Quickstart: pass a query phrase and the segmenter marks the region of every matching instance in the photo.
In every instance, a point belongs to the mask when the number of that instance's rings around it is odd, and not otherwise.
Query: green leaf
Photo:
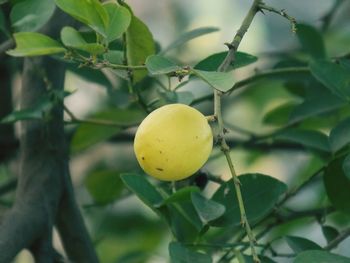
[[[350,258],[345,257],[331,253],[325,251],[313,250],[309,250],[301,253],[295,258],[294,263],[350,263]]]
[[[163,202],[164,200],[163,198],[156,188],[146,179],[146,175],[141,175],[133,173],[124,173],[126,174],[121,174],[120,176],[125,185],[133,192],[147,205],[154,210],[158,208]]]
[[[50,18],[53,14],[55,9],[55,4],[54,0],[27,0],[25,1],[21,1],[14,5],[11,11],[10,16],[11,23],[13,28],[17,31],[24,31],[28,32],[28,31],[32,32],[37,30],[41,28]]]
[[[279,134],[275,137],[278,140],[296,143],[314,149],[326,152],[329,152],[330,150],[328,139],[328,137],[324,134],[318,131],[310,130],[293,129],[289,129]]]
[[[285,238],[288,244],[294,252],[298,254],[299,253],[306,250],[322,250],[322,247],[312,241],[308,240],[309,239],[293,236],[286,236]]]
[[[126,32],[126,31],[130,24],[131,20],[131,15],[128,9],[122,6],[120,6],[114,3],[107,3],[103,5],[104,9],[107,11],[109,18],[109,23],[106,30],[107,41],[110,42],[117,39],[121,37],[124,32]]]
[[[172,263],[195,263],[193,262],[200,263],[211,263],[212,261],[211,257],[209,255],[205,254],[202,252],[198,252],[190,249],[178,242],[171,242],[169,245],[169,251],[171,262]]]
[[[63,43],[65,46],[81,50],[95,55],[102,54],[105,50],[104,46],[100,44],[96,43],[87,43],[85,39],[83,37],[78,31],[71,27],[64,27],[61,32],[61,39]]]
[[[189,186],[180,189],[165,199],[163,204],[168,204],[180,202],[186,201],[190,201],[191,199],[191,194],[195,192],[199,192],[200,191],[198,187],[193,186]]]
[[[260,262],[263,263],[276,263],[275,261],[267,257],[260,255],[259,256]],[[242,260],[245,260],[242,262],[247,263],[255,263],[252,256],[248,256],[243,254],[242,256],[243,256]]]
[[[282,125],[288,123],[290,114],[294,109],[297,103],[293,102],[287,102],[278,106],[265,114],[263,121],[265,123],[275,125]]]
[[[94,120],[103,120],[115,123],[117,126],[100,125],[102,124],[84,123],[80,124],[73,136],[71,144],[71,151],[74,153],[84,150],[89,147],[99,142],[105,141],[114,135],[118,134],[122,129],[122,127],[118,127],[118,125],[127,126],[135,125],[141,121],[145,117],[144,113],[138,110],[128,110],[114,109],[110,109],[98,113],[91,117]]]
[[[211,33],[218,31],[219,29],[215,27],[201,27],[203,28],[198,28],[190,31],[183,34],[176,40],[167,47],[160,52],[159,54],[164,54],[169,51],[175,48],[179,47],[189,41],[195,38]]]
[[[227,50],[226,52],[222,52],[211,55],[208,57],[204,59],[194,66],[195,69],[206,71],[216,71],[223,61],[227,55]],[[249,65],[257,61],[258,59],[257,57],[243,52],[237,52],[236,51],[234,64],[229,66],[228,71],[231,70]]]
[[[3,12],[1,8],[0,10],[0,32],[2,32],[8,37],[10,37],[10,34],[8,29],[7,26],[5,19],[4,13]]]
[[[349,181],[350,179],[350,154],[348,154],[344,160],[343,162],[343,166],[342,164],[343,171],[345,175],[348,179]]]
[[[49,37],[45,35],[39,33],[33,32],[22,32],[20,33],[16,33],[13,35],[15,39],[16,45],[17,45],[15,49],[10,50],[6,52],[9,55],[17,57],[28,56],[36,56],[53,54],[66,52],[66,50],[61,44]]]
[[[346,176],[342,168],[345,157],[344,157],[333,160],[329,163],[327,167],[323,178],[327,194],[332,204],[339,210],[345,213],[350,214],[350,190],[349,192],[350,186],[350,180]]]
[[[106,30],[109,24],[109,19],[108,14],[101,4],[99,0],[73,0],[75,1],[67,0],[55,0],[58,7],[73,17],[77,20],[85,24],[90,27],[95,31],[102,35],[102,36],[107,37]]]
[[[102,56],[104,56],[104,59],[108,60],[110,63],[117,64],[123,64],[124,57],[124,53],[122,51],[116,50],[110,50]]]
[[[231,88],[232,89],[235,82],[234,77],[232,73],[226,72],[224,72],[204,71],[192,69],[192,73],[194,74],[198,77],[200,78],[208,84],[213,88],[220,91],[224,92],[228,92]]]
[[[282,182],[270,176],[259,174],[245,174],[238,177],[241,183],[242,193],[247,215],[249,222],[253,222],[260,219],[271,211],[281,195],[287,190],[287,186]],[[218,226],[239,225],[241,220],[239,207],[233,180],[229,180],[229,181],[221,185],[219,189],[213,194],[212,200],[224,205],[226,208],[224,215],[211,223],[211,225]]]
[[[322,36],[320,32],[319,32],[313,27],[308,25],[302,24],[298,24],[297,29],[297,35],[300,42],[304,50],[305,51],[310,54],[311,57],[315,59],[324,58],[326,57],[326,53],[324,41]]]
[[[147,57],[155,53],[155,44],[151,33],[148,28],[141,20],[134,16],[132,16],[131,22],[126,34],[127,56],[127,60],[129,65],[143,65],[145,62]],[[147,74],[147,70],[138,70],[133,72],[133,81],[136,83],[143,79]]]
[[[157,55],[152,55],[147,58],[145,64],[149,72],[153,75],[167,74],[173,72],[180,70],[182,69],[172,61],[164,57]]]
[[[324,225],[323,227],[322,225],[322,230],[323,234],[327,241],[327,243],[331,242],[332,241],[339,235],[339,231],[335,228],[333,227]]]
[[[191,195],[192,202],[201,220],[205,225],[223,215],[225,211],[225,206],[216,202],[212,200],[207,199],[199,193],[194,191]]]
[[[329,89],[333,93],[340,97],[340,98],[350,100],[350,77],[349,70],[338,64],[334,63],[330,61],[322,60],[318,60],[316,61],[312,61],[309,66],[312,74],[315,78]]]
[[[350,118],[348,118],[342,121],[333,128],[330,133],[329,138],[330,145],[332,152],[336,152],[338,151],[350,143]]]
[[[85,185],[90,194],[93,198],[96,203],[101,204],[106,204],[111,202],[117,199],[123,189],[123,185],[121,181],[119,172],[114,170],[97,170],[88,174],[85,180]]]

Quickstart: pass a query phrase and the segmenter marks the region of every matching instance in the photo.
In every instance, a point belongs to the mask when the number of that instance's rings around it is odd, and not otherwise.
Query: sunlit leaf
[[[110,42],[121,37],[124,32],[126,32],[126,31],[130,24],[131,20],[131,15],[128,9],[124,7],[111,2],[107,3],[103,5],[104,8],[107,12],[109,16],[109,21],[108,25],[106,29],[107,41]]]

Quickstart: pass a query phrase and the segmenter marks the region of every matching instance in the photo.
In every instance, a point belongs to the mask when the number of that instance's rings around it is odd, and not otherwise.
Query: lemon
[[[201,168],[207,160],[211,152],[213,143],[213,137],[211,129],[205,116],[197,110],[189,106],[182,104],[170,104],[161,107],[150,113],[141,123],[136,133],[134,141],[134,150],[138,161],[143,170],[149,175],[161,180],[168,181],[174,181],[183,179],[189,177]]]

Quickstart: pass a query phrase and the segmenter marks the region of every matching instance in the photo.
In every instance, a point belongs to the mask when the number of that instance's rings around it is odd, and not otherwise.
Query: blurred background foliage
[[[339,150],[343,145],[329,146],[327,137],[332,129],[348,117],[350,110],[348,102],[343,102],[309,76],[266,77],[225,97],[223,102],[224,118],[229,130],[228,139],[232,147],[232,156],[238,174],[255,173],[267,174],[287,184],[290,189],[299,185],[324,164],[330,153],[329,147]],[[71,142],[70,166],[78,200],[101,262],[105,263],[164,262],[168,261],[168,245],[172,238],[166,223],[126,188],[119,175],[128,172],[141,172],[133,152],[132,144],[135,127],[124,129],[118,127],[97,125],[91,123],[67,124],[66,130]],[[282,68],[288,66],[306,66],[311,57],[324,53],[333,58],[348,54],[350,43],[350,2],[333,0],[305,1],[284,1],[272,0],[265,2],[278,9],[284,9],[299,22],[306,25],[300,27],[299,37],[292,33],[289,22],[273,14],[258,14],[240,46],[240,51],[259,57],[257,62],[234,71],[234,77],[239,80],[272,68]],[[223,43],[231,40],[251,3],[239,0],[203,1],[168,0],[154,1],[127,0],[135,15],[145,22],[157,43],[157,49],[162,50],[185,32],[201,27],[215,27],[219,30],[197,38],[168,52],[167,56],[181,65],[194,65],[208,56],[225,50]],[[128,91],[128,83],[120,77],[121,72],[106,70],[97,71],[86,67],[78,68],[73,64],[68,64],[64,88],[70,95],[65,98],[65,106],[81,119],[87,118],[107,120],[127,125],[139,123],[146,115],[131,103]],[[274,241],[274,249],[282,253],[296,252],[295,245],[301,243],[292,236],[306,237],[324,247],[327,243],[327,236],[337,235],[336,230],[349,226],[350,215],[338,211],[326,217],[319,216],[319,222],[313,217],[302,218],[274,228],[265,239]],[[202,97],[210,96],[212,89],[201,81],[195,79],[180,87],[177,94],[159,89],[159,85],[168,85],[168,79],[164,77],[154,78],[147,77],[136,85],[143,96],[150,102],[156,97],[160,98],[153,106],[184,100],[193,105],[206,115],[212,114],[213,104],[211,99],[200,101]],[[330,205],[323,182],[320,177],[287,203],[286,210],[295,211]],[[203,173],[224,180],[230,179],[230,175],[226,160],[219,150],[215,148],[209,161],[202,169]],[[15,157],[0,163],[0,183],[11,181],[16,165]],[[230,230],[225,236],[219,228],[208,233],[208,240],[229,240]],[[0,212],[10,206],[13,200],[13,193],[0,196]],[[350,239],[346,239],[334,252],[349,257]],[[2,66],[9,68],[21,62],[2,56]],[[218,188],[218,184],[207,184],[204,192],[209,196]],[[299,134],[297,130],[279,130],[287,125],[312,132]],[[32,262],[24,251],[17,259],[17,263]],[[0,27],[1,40],[8,39],[8,32]],[[18,88],[20,81],[20,74],[14,74],[13,81]],[[179,83],[177,78],[170,78],[170,84],[174,89]],[[19,90],[14,88],[12,96],[15,106]],[[277,262],[292,262],[287,258],[276,258]],[[346,138],[347,126],[339,133]],[[332,16],[329,22],[327,16],[332,9]],[[259,202],[251,205],[258,209]],[[12,29],[16,30],[16,23],[12,23]],[[231,226],[233,232],[238,231],[235,226]],[[349,69],[349,59],[344,64]],[[282,240],[281,236],[291,236]],[[0,21],[4,19],[0,12]]]

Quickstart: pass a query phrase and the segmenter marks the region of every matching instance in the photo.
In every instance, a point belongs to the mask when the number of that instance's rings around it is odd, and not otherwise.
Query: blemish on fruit
[[[161,171],[165,171],[161,168],[156,168],[156,170]]]
[[[145,157],[142,156],[142,160],[145,160]]]

